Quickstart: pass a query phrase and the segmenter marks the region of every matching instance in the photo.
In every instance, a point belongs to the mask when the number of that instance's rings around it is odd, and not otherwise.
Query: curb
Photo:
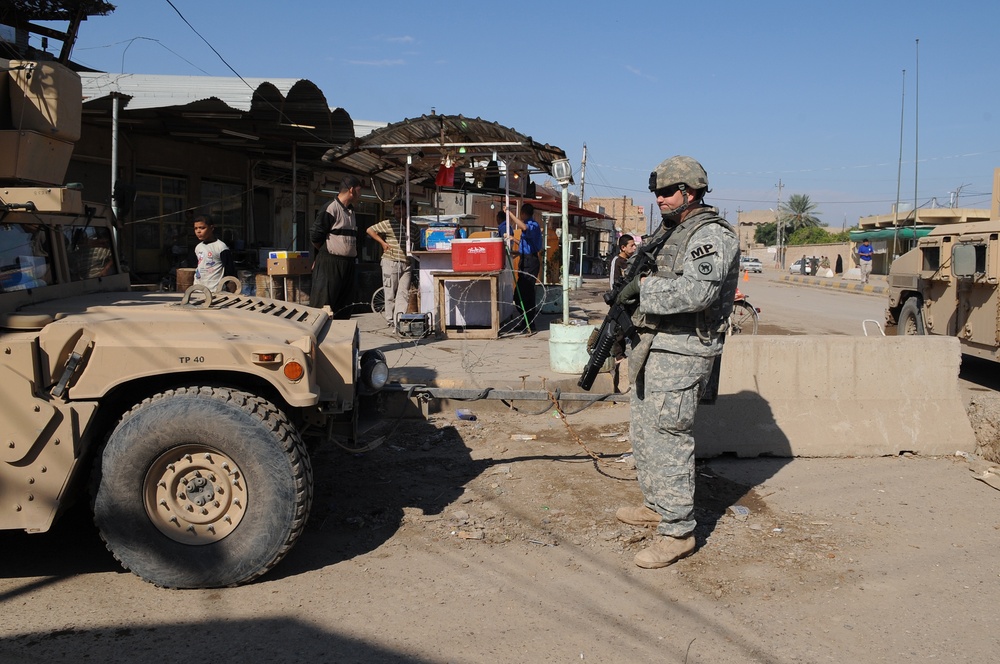
[[[831,281],[819,278],[814,278],[788,275],[779,277],[779,281],[817,287],[869,294],[885,294],[888,290],[887,286],[869,284],[853,283],[845,281]]]

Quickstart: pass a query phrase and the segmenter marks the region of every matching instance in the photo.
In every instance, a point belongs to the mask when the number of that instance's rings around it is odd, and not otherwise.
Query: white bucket
[[[550,367],[553,372],[571,374],[581,374],[590,358],[587,349],[587,343],[592,332],[597,328],[593,325],[568,325],[552,322],[549,328],[550,337],[549,342]],[[614,359],[609,357],[601,371],[610,371]]]

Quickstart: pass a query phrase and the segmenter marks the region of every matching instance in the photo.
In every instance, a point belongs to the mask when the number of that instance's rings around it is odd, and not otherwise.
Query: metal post
[[[111,158],[111,187],[113,206],[115,217],[120,219],[120,204],[115,195],[118,178],[118,140],[119,118],[119,97],[117,93],[112,93],[112,135]]]
[[[568,188],[569,182],[565,181],[562,185],[562,224],[561,228],[562,260],[563,311],[563,324],[568,325],[570,321],[569,312],[569,260],[571,247],[569,233],[568,196]]]

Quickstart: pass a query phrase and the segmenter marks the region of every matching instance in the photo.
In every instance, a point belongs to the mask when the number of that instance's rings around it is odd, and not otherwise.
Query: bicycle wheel
[[[371,300],[371,308],[374,313],[382,314],[385,310],[385,292],[384,287],[379,287],[374,293]]]
[[[757,334],[758,328],[758,313],[751,305],[744,301],[739,301],[734,304],[734,308],[730,318],[730,334],[749,334],[753,335]]]

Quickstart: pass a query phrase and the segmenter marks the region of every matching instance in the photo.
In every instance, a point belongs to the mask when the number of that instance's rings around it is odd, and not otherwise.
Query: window
[[[48,229],[40,225],[30,225],[10,224],[0,226],[0,292],[22,290],[41,287],[53,282],[50,268],[49,235]]]
[[[927,271],[937,271],[940,267],[940,246],[925,246],[921,247],[922,263],[922,270]]]
[[[131,237],[134,265],[133,271],[142,274],[161,274],[181,265],[194,245],[190,219],[184,212],[187,200],[187,181],[183,178],[150,174],[138,174],[135,181],[137,192],[133,213],[134,223],[128,225],[127,229]]]
[[[72,226],[64,229],[70,272],[70,280],[76,281],[106,276],[117,273],[112,251],[113,246],[110,230],[106,228],[87,226]]]
[[[245,241],[243,208],[245,196],[245,188],[241,185],[206,181],[202,181],[200,196],[201,205],[197,212],[203,214],[215,228],[216,237],[220,238],[232,249],[236,249],[236,241]]]

